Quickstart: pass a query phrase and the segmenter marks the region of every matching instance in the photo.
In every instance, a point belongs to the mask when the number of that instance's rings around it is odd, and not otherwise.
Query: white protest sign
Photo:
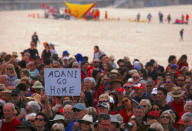
[[[80,96],[81,88],[81,82],[80,69],[76,69],[62,68],[46,68],[44,69],[45,87],[45,91],[46,95],[51,96]]]

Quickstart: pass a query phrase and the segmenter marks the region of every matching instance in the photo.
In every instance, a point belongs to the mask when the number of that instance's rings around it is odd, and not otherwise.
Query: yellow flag
[[[65,1],[64,4],[65,2],[66,6],[70,9],[72,15],[76,17],[77,18],[82,18],[90,9],[94,7],[96,3],[88,4],[81,4],[83,5],[79,4],[73,4]]]

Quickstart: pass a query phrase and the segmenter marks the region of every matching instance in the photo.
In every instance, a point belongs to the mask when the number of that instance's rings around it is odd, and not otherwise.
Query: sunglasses
[[[153,108],[154,111],[159,111],[159,108]]]
[[[168,116],[161,116],[161,118],[167,119],[171,118]]]
[[[140,105],[143,106],[144,108],[148,106],[146,105]]]
[[[129,101],[127,100],[129,99],[122,101],[123,104]]]
[[[28,121],[33,123],[34,122],[36,121],[34,120],[28,120]]]
[[[128,89],[132,88],[129,86],[124,86],[123,88]]]
[[[35,122],[36,121],[40,120],[38,121],[44,121],[44,119],[42,118],[35,118]]]
[[[11,68],[7,68],[7,70],[14,70]]]
[[[86,121],[82,121],[79,123],[89,125],[90,123]]]
[[[17,97],[19,95],[11,95],[11,96],[15,97],[13,96]]]
[[[73,109],[73,112],[80,112],[82,110],[78,109]]]
[[[139,77],[133,77],[133,79],[139,79]]]
[[[156,117],[150,115],[146,117],[149,119],[156,119]]]
[[[119,65],[119,67],[125,67],[125,65]]]
[[[99,103],[107,102],[106,103],[109,101],[99,101]]]

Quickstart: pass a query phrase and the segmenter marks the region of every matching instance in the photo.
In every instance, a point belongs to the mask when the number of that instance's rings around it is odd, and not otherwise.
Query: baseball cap
[[[69,55],[69,53],[66,49],[64,52],[63,50],[63,57],[65,55]]]
[[[97,107],[103,107],[108,109],[109,111],[109,107],[110,108],[108,103],[104,102],[102,102],[98,104]]]
[[[157,88],[153,88],[151,94],[157,94]]]
[[[73,109],[86,110],[86,108],[84,104],[82,103],[78,103],[76,104],[71,108]]]

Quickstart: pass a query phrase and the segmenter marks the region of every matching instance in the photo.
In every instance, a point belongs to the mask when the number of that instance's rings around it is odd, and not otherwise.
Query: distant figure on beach
[[[189,14],[186,14],[186,19],[188,25],[189,23]]]
[[[149,24],[151,22],[152,16],[150,12],[147,16],[148,22]]]
[[[137,16],[138,17],[136,18],[138,23],[140,21],[140,17],[141,17],[140,13],[138,13]]]
[[[180,32],[180,40],[184,40],[183,37],[184,29],[181,29]]]
[[[32,40],[35,44],[35,47],[37,47],[37,42],[39,42],[39,40],[38,36],[36,32],[34,32],[34,34],[32,36]]]
[[[183,13],[181,17],[182,24],[184,24],[184,19],[185,17]]]
[[[100,58],[103,54],[104,55],[106,54],[98,48],[100,47],[96,45],[95,47],[94,45],[94,56],[93,54],[94,58],[96,58],[100,60]]]
[[[159,22],[162,23],[163,23],[163,13],[161,12],[159,12],[158,16],[159,14]]]
[[[105,19],[108,19],[108,13],[109,12],[105,11]]]
[[[171,15],[169,13],[167,17],[168,24],[170,24],[171,20]]]

